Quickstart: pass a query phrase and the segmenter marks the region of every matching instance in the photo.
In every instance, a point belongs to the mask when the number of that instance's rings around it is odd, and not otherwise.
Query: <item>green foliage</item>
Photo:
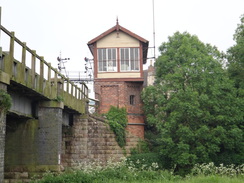
[[[108,121],[110,127],[115,134],[116,136],[116,141],[117,141],[119,146],[122,147],[124,147],[126,144],[126,133],[125,129],[127,125],[128,121],[127,119],[127,115],[126,108],[120,108],[112,106],[111,105],[110,109],[107,114],[105,114],[106,117]]]
[[[136,168],[141,169],[147,167],[149,167],[156,164],[157,165],[153,167],[156,169],[162,169],[166,166],[163,165],[164,162],[160,160],[162,159],[158,153],[143,153],[139,154],[134,154],[128,157],[127,158],[127,164],[129,165],[133,164]]]
[[[147,125],[156,129],[160,136],[157,140],[160,148],[160,154],[163,160],[167,162],[167,168],[175,166],[175,170],[184,174],[188,172],[197,163],[219,162],[220,156],[222,163],[226,164],[235,163],[239,164],[243,162],[244,153],[243,132],[243,99],[237,98],[237,92],[222,65],[224,62],[224,55],[215,48],[210,45],[202,43],[197,37],[185,32],[183,33],[176,32],[167,43],[163,43],[160,48],[161,55],[157,60],[155,64],[156,70],[156,85],[148,87],[142,92],[142,99],[144,103],[144,110],[146,114],[146,119]],[[228,157],[232,156],[231,162]]]
[[[63,97],[58,95],[56,99],[54,99],[58,102],[63,102],[64,100],[64,98]]]
[[[11,96],[5,91],[4,90],[0,90],[0,111],[4,111],[5,112],[9,110],[11,108],[12,102]]]
[[[228,71],[230,78],[234,80],[235,82],[235,87],[239,89],[238,91],[239,91],[240,96],[244,96],[244,52],[244,15],[242,15],[240,21],[241,19],[241,22],[238,26],[234,35],[234,40],[236,43],[235,45],[228,49],[227,54],[228,52]]]
[[[150,152],[148,144],[146,141],[140,139],[137,144],[136,147],[130,149],[131,154],[133,155],[133,154],[148,153]]]
[[[222,165],[218,167],[214,166],[213,163],[207,164],[202,164],[195,165],[191,173],[184,177],[181,177],[177,175],[174,175],[172,171],[166,171],[158,170],[157,163],[152,162],[150,166],[150,163],[144,164],[139,159],[133,162],[123,158],[120,162],[116,162],[108,161],[107,166],[101,166],[96,163],[96,167],[92,162],[91,164],[83,165],[79,169],[67,172],[59,173],[55,173],[47,172],[41,180],[35,179],[30,182],[33,183],[105,183],[120,183],[124,182],[125,183],[129,182],[138,183],[160,183],[158,182],[172,183],[176,182],[178,183],[213,182],[229,183],[231,182],[235,183],[239,183],[243,182],[243,165],[238,167],[230,166],[226,167]],[[151,156],[152,159],[155,156]]]
[[[198,164],[194,165],[193,169],[191,170],[191,174],[195,176],[196,175],[203,175],[207,176],[212,175],[217,175],[224,176],[233,177],[241,175],[244,175],[244,164],[237,166],[233,165],[233,164],[225,166],[222,164],[219,165],[221,166],[215,166],[213,162],[206,164]]]
[[[109,182],[113,183],[120,182],[135,182],[139,181],[141,182],[146,180],[148,182],[167,180],[179,180],[180,177],[172,175],[172,173],[168,171],[163,171],[159,170],[155,171],[156,164],[152,164],[151,166],[145,166],[138,168],[134,165],[132,163],[128,164],[126,158],[120,162],[111,162],[105,167],[97,166],[99,167],[94,167],[90,170],[90,165],[88,165],[89,168],[82,166],[82,169],[64,173],[60,174],[48,173],[40,180],[33,180],[32,183],[89,183],[100,183]]]

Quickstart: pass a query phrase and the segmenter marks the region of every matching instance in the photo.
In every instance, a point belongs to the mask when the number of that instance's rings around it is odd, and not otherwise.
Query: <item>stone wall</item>
[[[38,137],[38,164],[43,165],[56,165],[60,164],[61,152],[62,130],[62,117],[63,117],[62,113],[63,109],[62,108],[54,107],[40,107],[38,113],[39,124]]]
[[[115,161],[119,161],[121,157],[129,154],[132,147],[135,147],[139,139],[136,137],[128,133],[127,136],[127,144],[125,149],[120,148],[116,142],[114,133],[110,129],[110,127],[101,119],[92,117],[86,118],[81,117],[83,116],[75,116],[74,124],[71,128],[67,127],[63,127],[63,134],[62,157],[62,165],[65,167],[78,167],[90,162],[101,162],[102,164],[106,164],[107,160],[111,159],[111,158]]]
[[[31,177],[41,175],[47,171],[61,171],[65,168],[77,168],[91,162],[101,162],[104,166],[108,160],[111,159],[118,162],[122,156],[129,155],[131,148],[135,147],[138,142],[139,138],[127,132],[127,144],[124,149],[120,148],[116,142],[114,133],[111,131],[109,126],[100,118],[83,115],[74,115],[73,126],[62,126],[61,164],[59,164],[58,154],[59,144],[59,125],[60,109],[50,108],[50,113],[58,116],[49,122],[46,118],[40,116],[49,113],[44,109],[40,109],[39,114],[41,121],[35,120],[29,120],[21,122],[19,120],[15,131],[8,131],[7,142],[7,152],[5,168],[5,178],[4,183],[22,182],[26,182],[30,181]],[[39,131],[43,128],[45,128],[46,136],[41,136]],[[14,118],[13,120],[9,120],[9,122],[14,122]],[[43,150],[39,149],[43,146]],[[51,114],[45,116],[51,116]]]
[[[61,171],[61,160],[62,128],[62,113],[63,109],[59,107],[42,107],[44,106],[38,108],[38,119],[30,119],[19,116],[11,113],[7,115],[7,120],[5,154],[5,178],[5,183],[21,182],[27,182],[35,175],[41,175],[47,171]]]
[[[0,182],[2,182],[4,178],[4,156],[5,142],[6,126],[6,116],[4,112],[2,111],[0,111]],[[0,89],[1,89],[6,91],[7,89],[7,85],[4,84],[0,82]]]

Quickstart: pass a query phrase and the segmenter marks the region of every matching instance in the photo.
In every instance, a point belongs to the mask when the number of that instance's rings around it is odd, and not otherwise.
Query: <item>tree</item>
[[[237,89],[238,88],[239,92],[243,97],[244,93],[244,50],[244,15],[242,15],[241,18],[241,22],[238,26],[235,32],[234,36],[234,40],[236,43],[235,45],[228,49],[227,54],[228,52],[228,72],[232,80],[233,79],[235,81],[235,85]]]
[[[144,108],[147,119],[147,124],[156,127],[161,136],[158,140],[160,144],[160,153],[162,157],[167,163],[168,167],[175,165],[177,170],[185,170],[192,167],[195,163],[203,163],[212,162],[229,164],[234,163],[238,164],[243,162],[243,154],[244,150],[243,145],[243,131],[241,124],[243,121],[243,107],[241,103],[236,97],[236,90],[233,86],[233,82],[228,78],[227,73],[222,66],[223,58],[223,54],[218,51],[216,47],[212,47],[211,45],[202,43],[197,36],[193,36],[186,32],[182,33],[177,32],[169,38],[168,42],[162,44],[159,49],[161,53],[155,64],[156,72],[156,85],[146,88],[142,93],[142,99],[144,103]]]

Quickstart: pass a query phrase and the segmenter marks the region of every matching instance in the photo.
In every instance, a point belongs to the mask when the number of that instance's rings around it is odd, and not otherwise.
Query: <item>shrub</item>
[[[150,167],[153,167],[155,170],[162,169],[164,168],[162,162],[158,153],[144,153],[140,154],[136,154],[132,155],[127,158],[127,166],[131,166],[132,165],[136,167],[134,168],[141,169],[146,169]]]
[[[237,167],[229,166],[231,167],[225,167],[222,165],[219,167],[215,167],[213,163],[208,164],[196,165],[190,174],[185,177],[181,177],[177,175],[174,175],[172,171],[164,170],[158,170],[157,163],[152,163],[151,165],[147,165],[138,160],[133,163],[133,162],[128,159],[124,158],[119,162],[115,162],[111,160],[107,161],[107,166],[103,166],[99,165],[99,162],[91,163],[81,166],[77,169],[72,171],[66,172],[60,174],[47,172],[43,179],[39,180],[33,180],[32,183],[105,183],[103,182],[109,183],[134,182],[132,183],[155,182],[167,182],[171,183],[176,182],[180,183],[211,182],[222,182],[227,183],[231,182],[236,183],[243,182],[243,171],[244,165]],[[148,153],[147,157],[154,157],[156,156],[150,155]],[[233,177],[233,170],[235,173],[235,175],[241,175]],[[141,165],[141,166],[137,168],[137,165]]]
[[[144,153],[149,153],[150,151],[148,144],[146,141],[140,139],[137,144],[136,147],[130,149],[131,155],[139,154]]]
[[[192,175],[203,175],[207,176],[212,175],[216,175],[232,177],[240,175],[244,176],[244,164],[238,166],[232,165],[234,164],[225,166],[222,164],[218,165],[220,166],[215,166],[213,162],[206,164],[197,164],[193,167],[192,171]]]
[[[94,164],[95,163],[88,164],[84,166],[78,167],[82,169],[66,172],[61,174],[48,173],[44,176],[42,180],[33,180],[32,183],[89,183],[102,183],[107,182],[107,183],[111,182],[115,183],[116,182],[138,182],[136,181],[142,182],[146,180],[150,182],[160,180],[173,180],[178,178],[168,171],[154,171],[157,164],[155,163],[148,167],[143,169],[141,168],[137,168],[131,163],[129,167],[125,158],[118,162],[114,162],[110,160],[107,162],[107,166],[101,167],[98,162]],[[94,167],[95,164],[98,167]]]
[[[108,121],[109,125],[111,129],[115,134],[116,136],[116,140],[118,143],[118,144],[120,147],[124,147],[126,143],[126,133],[125,129],[127,125],[128,121],[127,119],[127,115],[126,108],[121,108],[113,106],[111,106],[110,109],[107,114],[105,114],[106,117]]]
[[[9,94],[5,91],[1,89],[0,90],[0,111],[4,111],[5,112],[9,110],[11,108],[12,100]]]

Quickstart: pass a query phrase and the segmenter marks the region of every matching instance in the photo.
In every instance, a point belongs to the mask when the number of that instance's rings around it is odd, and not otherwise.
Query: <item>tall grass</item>
[[[199,183],[204,182],[233,183],[239,183],[244,182],[244,172],[243,165],[238,167],[230,166],[226,167],[222,165],[216,168],[213,163],[207,164],[197,165],[193,168],[192,173],[185,177],[181,177],[173,174],[173,171],[167,170],[159,170],[157,163],[152,163],[151,166],[145,165],[138,166],[139,162],[137,162],[138,164],[133,164],[125,159],[123,159],[119,162],[108,161],[107,166],[101,166],[98,162],[90,163],[85,165],[81,165],[75,169],[70,171],[59,174],[55,174],[50,172],[46,173],[41,180],[33,180],[32,183],[129,183],[160,183]]]

